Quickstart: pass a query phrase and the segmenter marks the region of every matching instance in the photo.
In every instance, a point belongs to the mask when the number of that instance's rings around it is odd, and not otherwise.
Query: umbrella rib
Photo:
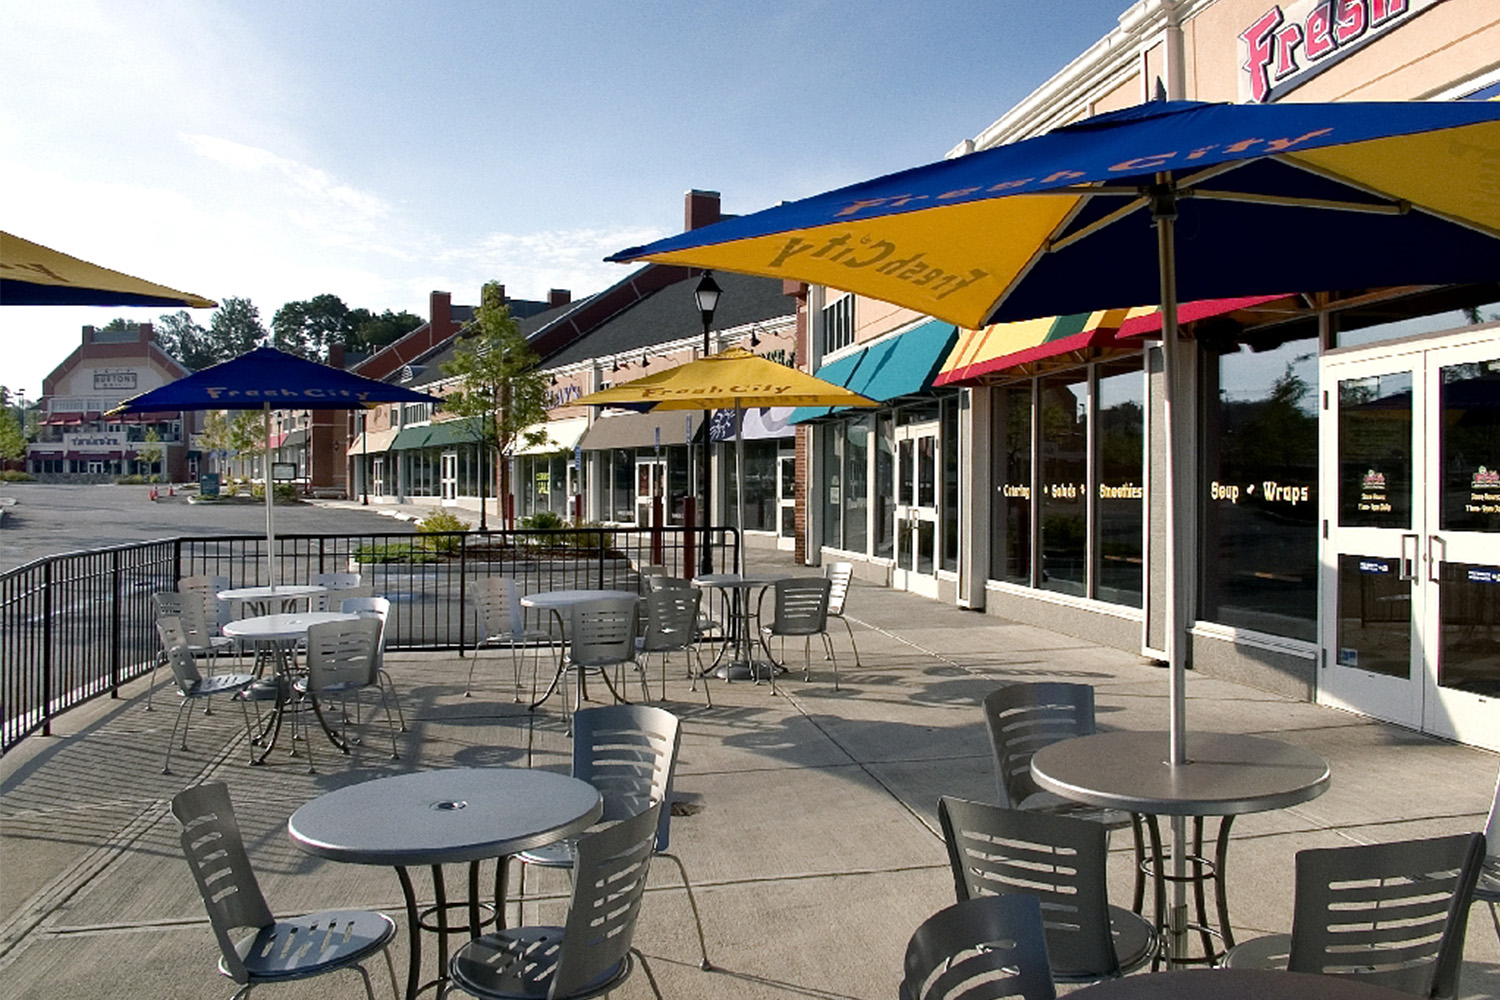
[[[1151,203],[1149,197],[1141,195],[1137,191],[1137,196],[1125,205],[1066,236],[1056,239],[1049,239],[1042,244],[1043,251],[1049,253],[1059,251],[1109,226]]]
[[[1043,240],[1027,261],[1012,277],[996,298],[992,300],[986,309],[979,325],[985,325],[998,307],[1000,303],[1005,301],[1048,252],[1053,239],[1073,222],[1088,203],[1094,189],[1085,188],[1073,192],[1077,197],[1077,201],[1065,214],[1054,227],[1047,239]]]
[[[1453,225],[1493,238],[1500,238],[1500,230],[1452,215],[1424,205],[1411,203],[1388,192],[1321,166],[1291,157],[1277,157],[1285,165],[1343,185],[1353,190],[1408,206],[1413,209],[1443,220]]]
[[[1201,188],[1183,192],[1179,197],[1291,207],[1309,207],[1378,215],[1406,215],[1412,207],[1409,202],[1399,200],[1392,204],[1381,205],[1316,198],[1268,195],[1212,189],[1206,190]]]

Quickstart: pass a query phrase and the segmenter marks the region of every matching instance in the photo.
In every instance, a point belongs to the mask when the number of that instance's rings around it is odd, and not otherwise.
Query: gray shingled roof
[[[408,386],[415,388],[436,383],[448,377],[442,371],[442,364],[453,359],[460,338],[454,337],[438,345],[433,349],[413,362],[413,366],[422,368],[421,372]],[[577,307],[588,299],[583,299],[517,319],[522,335],[529,337],[538,330]],[[458,313],[458,307],[454,307],[454,318],[463,324],[473,318],[475,307],[462,307],[467,311],[461,318]]]

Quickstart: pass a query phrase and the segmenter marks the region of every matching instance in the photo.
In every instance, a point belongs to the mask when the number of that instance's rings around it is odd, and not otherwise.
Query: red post
[[[657,495],[652,498],[651,551],[651,563],[657,565],[664,565],[663,534],[662,530],[663,514],[663,502],[661,496]]]
[[[693,579],[697,568],[696,549],[697,542],[696,533],[696,498],[688,495],[684,502],[684,533],[683,550],[684,574],[687,579]]]

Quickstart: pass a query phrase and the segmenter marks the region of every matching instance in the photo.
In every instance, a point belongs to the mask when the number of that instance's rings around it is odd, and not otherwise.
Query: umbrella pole
[[[265,483],[264,487],[266,507],[267,543],[267,565],[269,585],[274,589],[276,582],[276,560],[274,544],[274,495],[272,472],[272,455],[271,410],[268,401],[263,406],[263,416],[266,441],[266,450],[263,465]]]
[[[746,572],[746,555],[747,541],[745,533],[744,506],[744,495],[746,476],[744,457],[742,429],[743,413],[742,401],[736,397],[735,406],[736,490],[736,506],[737,520],[736,524],[739,534],[739,543],[737,547],[739,559],[738,571],[743,576]]]
[[[1178,312],[1175,255],[1175,220],[1177,216],[1175,193],[1166,175],[1159,175],[1159,186],[1153,194],[1152,212],[1157,231],[1160,284],[1160,307],[1163,320],[1163,416],[1166,462],[1165,477],[1166,517],[1164,582],[1166,594],[1164,611],[1165,651],[1170,670],[1169,691],[1170,715],[1168,767],[1187,765],[1185,699],[1185,652],[1179,634],[1182,618],[1177,582],[1178,510],[1176,492],[1178,465],[1176,449],[1179,439],[1174,387],[1178,370]],[[1167,953],[1169,968],[1187,952],[1187,836],[1185,816],[1171,816],[1172,840],[1173,897],[1169,909]]]

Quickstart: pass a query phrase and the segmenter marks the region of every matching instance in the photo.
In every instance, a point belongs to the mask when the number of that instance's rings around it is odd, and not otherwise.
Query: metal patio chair
[[[664,588],[649,593],[646,598],[646,613],[643,633],[637,641],[640,654],[659,654],[661,658],[662,700],[666,699],[667,661],[670,653],[683,652],[687,666],[687,676],[691,679],[693,692],[697,690],[697,680],[703,673],[701,653],[696,642],[697,629],[702,591],[695,589]],[[712,707],[711,691],[705,680],[705,694],[708,706]],[[696,671],[693,661],[697,657]]]
[[[667,711],[653,706],[617,705],[584,709],[574,714],[572,776],[594,785],[601,793],[604,809],[599,823],[609,823],[637,813],[649,802],[663,802],[655,840],[655,853],[672,861],[680,873],[699,937],[702,970],[711,969],[701,920],[692,887],[681,858],[670,852],[671,794],[681,734],[679,718]],[[574,867],[575,842],[566,840],[528,851],[516,856],[523,866],[517,894],[518,907],[524,905],[524,874],[526,865],[565,869]]]
[[[308,699],[324,731],[333,734],[323,709],[326,702],[336,699],[343,705],[352,694],[357,703],[363,690],[374,688],[380,693],[391,738],[391,760],[399,759],[396,737],[397,726],[379,676],[378,657],[382,622],[372,618],[362,618],[352,621],[339,621],[314,624],[307,629],[306,676],[296,681],[295,690]],[[345,754],[349,753],[350,740],[347,734],[348,712],[340,712],[343,723],[338,744]],[[307,739],[309,774],[314,772],[312,740]]]
[[[1133,831],[1135,878],[1131,909],[1137,915],[1143,912],[1147,863],[1142,819],[1135,814],[1076,803],[1040,789],[1031,775],[1030,762],[1035,751],[1059,741],[1095,733],[1094,689],[1090,685],[1055,682],[1022,682],[1004,685],[984,697],[983,710],[996,762],[1000,805],[1012,808],[1087,819],[1103,824],[1110,832],[1130,826]],[[1195,827],[1201,839],[1202,819],[1195,819]]]
[[[1486,855],[1473,894],[1474,901],[1486,903],[1489,907],[1498,938],[1500,935],[1500,909],[1496,909],[1500,901],[1500,779],[1497,779],[1496,789],[1484,831],[1486,843]]]
[[[960,902],[936,912],[918,927],[906,948],[900,1000],[988,1000],[992,998],[1014,998],[1018,1000],[1055,1000],[1057,993],[1050,969],[1040,903],[1035,896],[1022,895],[1002,896],[988,895]]]
[[[171,668],[176,688],[181,700],[168,741],[162,773],[170,774],[170,758],[174,746],[187,751],[187,739],[191,718],[190,706],[193,701],[209,698],[216,694],[227,695],[241,703],[248,741],[253,742],[254,737],[246,703],[250,701],[270,700],[278,696],[275,681],[266,686],[257,683],[253,674],[231,673],[205,677],[199,672],[192,650],[184,634],[180,619],[170,616],[158,618],[156,625],[166,660]],[[181,744],[177,737],[179,725],[182,729]]]
[[[181,844],[208,913],[221,955],[218,970],[241,987],[233,995],[234,1000],[247,996],[257,984],[299,980],[352,966],[361,975],[369,1000],[375,1000],[370,978],[362,963],[377,952],[385,956],[394,991],[398,990],[388,948],[396,932],[395,922],[382,912],[363,910],[335,910],[281,920],[276,920],[263,897],[247,855],[225,783],[209,783],[187,788],[172,798],[171,811],[181,827]],[[254,933],[235,935],[242,927]]]
[[[784,641],[787,636],[804,637],[804,680],[810,680],[810,643],[813,635],[822,635],[826,641],[829,600],[832,581],[825,577],[799,577],[776,581],[774,588],[775,620],[761,627],[763,637],[780,637],[784,661]],[[830,644],[826,646],[833,665],[835,691],[839,690],[837,661]],[[772,692],[776,692],[775,668],[771,672]]]
[[[856,660],[856,668],[863,667],[850,621],[843,614],[853,574],[853,563],[845,561],[829,563],[825,569],[825,575],[831,582],[828,612],[829,617],[837,619],[845,624]],[[831,637],[825,633],[825,641],[828,645],[828,658],[832,659]]]
[[[1299,972],[1343,976],[1437,1000],[1450,1000],[1457,994],[1468,912],[1484,857],[1484,834],[1477,833],[1390,843],[1301,850],[1296,855],[1292,934],[1259,937],[1234,946],[1221,963],[1228,968],[1274,968]]]
[[[662,996],[645,956],[632,945],[660,818],[666,803],[654,800],[633,816],[580,837],[576,844],[572,894],[564,926],[523,925],[482,935],[462,946],[450,960],[451,985],[476,997],[497,1000],[579,1000],[606,994],[620,986],[632,973],[635,959],[639,959],[657,1000]]]
[[[172,618],[178,620],[178,627],[193,657],[205,661],[208,674],[212,675],[218,655],[232,653],[235,649],[235,641],[218,633],[218,627],[211,620],[207,603],[199,590],[158,592],[151,595],[155,619]],[[154,662],[149,683],[146,710],[153,710],[155,671],[166,661],[164,650]],[[205,712],[210,709],[205,701]]]
[[[567,676],[576,671],[579,675],[574,711],[583,708],[584,672],[598,673],[617,701],[626,701],[622,694],[625,664],[636,665],[636,642],[639,620],[639,604],[635,597],[616,598],[599,598],[572,605],[569,609],[568,650],[563,666],[562,678],[565,712],[567,703]],[[608,670],[614,668],[618,683],[611,682]],[[649,694],[642,671],[641,682],[647,698]]]
[[[520,647],[529,645],[536,649],[552,643],[553,637],[546,631],[526,628],[519,587],[513,577],[491,576],[475,579],[468,583],[468,601],[475,611],[481,637],[475,643],[465,690],[465,697],[471,696],[474,671],[478,664],[478,650],[487,647],[507,647],[511,652],[514,675],[514,701],[521,701],[521,676]],[[536,663],[533,659],[533,697],[536,689]]]
[[[1050,965],[1055,982],[1079,982],[1118,977],[1144,965],[1157,954],[1158,937],[1154,925],[1143,916],[1107,903],[1107,832],[1101,824],[1066,816],[1023,811],[943,796],[939,804],[939,815],[959,901],[986,895],[1031,894],[1041,901]]]
[[[214,626],[216,635],[232,618],[232,610],[230,602],[219,599],[217,595],[221,592],[229,589],[229,577],[222,575],[196,575],[179,579],[177,589],[181,593],[196,593],[202,596],[208,621]]]
[[[312,597],[309,602],[311,611],[329,611],[337,605],[343,596],[341,592],[356,591],[362,588],[362,576],[356,572],[326,572],[312,575],[311,583],[325,587],[327,592]]]
[[[409,732],[399,697],[391,677],[384,667],[383,656],[385,649],[390,602],[387,598],[373,597],[353,597],[343,599],[340,605],[340,611],[357,615],[362,618],[372,618],[380,621],[379,643],[376,656],[376,669],[383,688],[396,707],[401,733]]]

